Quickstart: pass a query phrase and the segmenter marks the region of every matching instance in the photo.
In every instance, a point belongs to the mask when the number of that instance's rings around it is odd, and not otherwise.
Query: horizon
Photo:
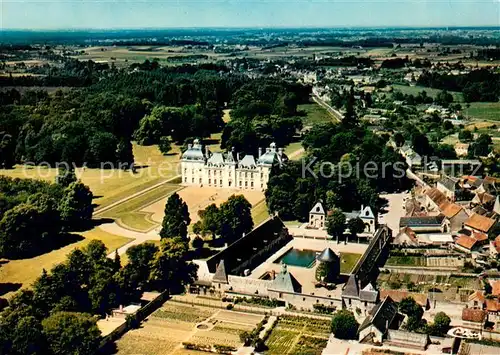
[[[474,2],[463,0],[368,0],[364,1],[352,0],[333,1],[279,0],[169,0],[162,2],[146,0],[140,2],[128,1],[86,1],[64,0],[40,1],[4,0],[1,5],[2,13],[2,30],[33,30],[37,31],[60,30],[108,30],[145,29],[236,28],[246,29],[254,28],[413,28],[474,27],[500,26],[500,0],[485,0]]]

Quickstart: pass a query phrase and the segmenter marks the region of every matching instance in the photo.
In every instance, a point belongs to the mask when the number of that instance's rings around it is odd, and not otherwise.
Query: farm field
[[[198,351],[184,349],[182,343],[188,343],[200,345],[223,345],[237,347],[242,345],[239,339],[240,332],[251,331],[262,320],[264,316],[239,312],[235,312],[200,306],[191,306],[174,302],[169,300],[159,309],[149,316],[140,329],[131,330],[116,342],[119,354],[149,354],[153,355],[174,354],[178,355],[200,354]]]
[[[0,283],[7,283],[20,284],[24,288],[29,287],[34,280],[41,275],[43,269],[49,270],[55,265],[64,261],[68,253],[77,248],[81,248],[88,244],[90,240],[97,239],[102,241],[107,246],[109,253],[131,241],[131,239],[124,237],[111,234],[103,231],[97,227],[93,229],[79,234],[83,239],[50,252],[29,259],[7,260],[0,266]],[[14,292],[10,292],[3,295],[0,294],[1,297],[10,297]]]
[[[466,115],[472,118],[479,120],[500,121],[500,102],[472,102],[469,108],[464,108],[463,110]]]
[[[419,93],[423,91],[426,91],[427,95],[434,98],[436,97],[438,93],[442,91],[443,90],[428,87],[418,86],[412,86],[400,85],[394,84],[396,85],[391,85],[393,89],[401,91],[404,94],[415,95],[415,97]],[[454,102],[463,102],[463,98],[462,93],[458,92],[450,92],[450,94],[452,94],[454,98]]]
[[[351,253],[347,253],[341,252],[340,255],[340,272],[343,273],[350,273],[354,267],[361,256],[361,254]]]
[[[330,320],[326,319],[313,319],[302,317],[282,316],[278,321],[266,342],[268,349],[265,354],[273,355],[292,354],[313,355],[320,354],[325,347],[330,333]]]

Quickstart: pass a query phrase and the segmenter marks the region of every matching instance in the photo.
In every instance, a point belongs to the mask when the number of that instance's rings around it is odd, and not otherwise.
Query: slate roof
[[[193,145],[189,145],[187,150],[183,153],[181,158],[182,160],[199,161],[203,161],[205,160],[205,156],[200,143],[198,139],[194,139]]]
[[[484,216],[482,216],[476,213],[474,213],[474,214],[470,216],[468,220],[465,222],[465,226],[467,226],[480,231],[486,233],[492,228],[496,221],[492,219]]]
[[[224,164],[224,157],[222,153],[220,152],[216,152],[212,154],[212,156],[208,159],[207,164],[210,166],[215,166],[222,167]]]
[[[312,214],[325,215],[325,210],[323,206],[322,201],[318,201],[313,207],[310,211],[309,213]]]
[[[379,292],[375,289],[371,283],[369,283],[360,291],[359,296],[360,300],[373,303],[377,302],[379,296]]]
[[[225,266],[224,260],[221,260],[219,264],[213,277],[212,281],[215,282],[221,283],[228,284],[228,278]]]
[[[332,262],[337,260],[340,258],[329,248],[325,248],[317,258],[318,261],[323,262]]]
[[[487,312],[480,309],[468,308],[464,308],[462,312],[462,320],[472,322],[478,323],[482,323],[484,322],[486,318]]]
[[[456,185],[458,183],[458,179],[453,178],[448,176],[444,176],[438,183],[439,183],[444,186],[447,190],[454,191],[455,191]]]
[[[256,168],[256,166],[257,166],[253,155],[246,154],[244,157],[238,164],[239,167],[251,169]]]
[[[353,297],[357,298],[359,295],[359,287],[357,278],[355,274],[351,274],[349,277],[347,282],[342,291],[342,297],[349,297],[347,298]]]
[[[296,279],[288,270],[286,265],[283,264],[281,272],[277,274],[271,285],[270,289],[278,291],[301,293],[302,287],[300,283]]]
[[[404,227],[409,226],[409,227],[416,226],[416,227],[421,226],[441,226],[442,223],[444,218],[444,215],[439,214],[441,215],[435,216],[429,216],[407,217],[401,217],[400,220],[400,227]]]
[[[383,334],[385,334],[397,314],[398,307],[396,303],[391,299],[388,295],[386,298],[371,310],[369,316],[365,318],[365,319],[359,328],[358,332],[372,325],[377,329]]]

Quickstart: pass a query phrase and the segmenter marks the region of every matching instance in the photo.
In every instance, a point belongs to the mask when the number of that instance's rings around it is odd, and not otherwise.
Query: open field
[[[277,324],[266,342],[268,349],[265,353],[270,355],[297,354],[319,355],[326,345],[330,330],[330,320],[313,319],[301,317],[284,316],[279,319]]]
[[[500,121],[500,102],[472,102],[469,108],[464,107],[463,110],[464,114],[474,119],[481,120]]]
[[[212,345],[216,344],[237,347],[242,345],[239,339],[240,332],[251,331],[262,320],[264,316],[240,312],[229,311],[199,306],[191,306],[168,301],[159,309],[146,319],[141,328],[129,331],[117,342],[118,354],[139,354],[150,355],[161,354],[198,354],[199,352],[183,349],[182,343],[186,342],[201,345]],[[203,328],[197,327],[200,323],[204,324]]]
[[[333,120],[331,115],[321,106],[314,102],[300,105],[297,107],[298,111],[303,111],[307,114],[304,118],[304,126],[316,124],[326,122],[330,122]]]
[[[35,279],[41,275],[43,269],[49,270],[55,265],[64,261],[68,253],[76,248],[84,247],[90,240],[95,239],[101,240],[111,252],[127,243],[131,241],[131,239],[115,235],[105,232],[98,228],[92,230],[80,233],[84,239],[68,245],[61,248],[42,255],[27,259],[5,261],[0,268],[0,283],[20,283],[24,287],[28,287]],[[10,296],[11,293],[2,296]]]
[[[341,261],[340,268],[340,272],[343,273],[350,273],[354,267],[361,256],[361,254],[340,252],[340,263]]]
[[[400,85],[394,84],[396,85],[390,85],[394,88],[393,89],[401,91],[403,94],[407,94],[416,96],[419,92],[426,91],[427,95],[434,98],[436,97],[438,93],[442,91],[442,90],[432,88],[428,87],[418,86],[410,86]],[[450,94],[452,94],[454,98],[454,102],[462,102],[463,98],[462,93],[458,92],[450,92]]]

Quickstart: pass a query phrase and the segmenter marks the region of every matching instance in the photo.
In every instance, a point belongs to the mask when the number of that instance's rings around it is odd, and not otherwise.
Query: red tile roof
[[[485,301],[485,297],[483,291],[480,291],[476,290],[475,292],[470,295],[468,299],[469,301],[478,300],[479,302],[483,302]]]
[[[486,310],[489,312],[500,312],[500,301],[497,299],[486,299]]]
[[[480,309],[468,308],[464,308],[462,312],[462,320],[467,321],[479,323],[483,323],[485,321],[487,312]]]
[[[383,299],[388,296],[393,300],[396,302],[400,302],[402,300],[407,297],[412,297],[417,303],[418,304],[423,307],[427,307],[428,301],[428,296],[425,294],[411,292],[407,291],[395,290],[384,290],[383,288],[380,292],[380,298]]]
[[[465,225],[471,228],[478,230],[482,232],[487,233],[495,223],[495,220],[492,219],[487,217],[482,216],[476,213],[472,214],[469,218],[465,223]]]
[[[455,241],[456,244],[469,250],[471,250],[476,243],[477,242],[476,239],[469,237],[465,235],[460,235]]]
[[[484,241],[488,239],[488,236],[486,234],[478,232],[473,232],[473,233],[472,237],[478,241],[479,242],[480,242]]]
[[[492,288],[492,292],[491,292],[493,296],[500,296],[500,280],[493,280],[489,282]]]
[[[446,202],[439,206],[441,210],[441,211],[447,218],[451,218],[458,214],[462,209],[462,207],[454,203]]]

